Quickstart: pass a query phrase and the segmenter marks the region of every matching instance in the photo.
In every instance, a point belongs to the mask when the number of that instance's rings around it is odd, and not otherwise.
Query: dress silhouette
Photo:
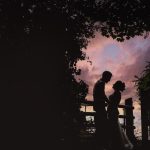
[[[122,129],[122,128],[119,122],[118,117],[119,113],[118,108],[118,106],[121,100],[121,91],[124,91],[125,89],[125,83],[124,83],[121,81],[117,81],[113,86],[114,92],[113,94],[109,96],[109,104],[107,108],[108,117],[110,130],[109,129],[110,135],[110,143],[109,143],[111,148],[114,149],[121,149],[119,150],[126,149],[133,149],[133,144],[131,143],[126,135]]]
[[[105,107],[108,102],[108,99],[105,94],[105,83],[109,82],[112,76],[111,72],[107,71],[104,71],[102,75],[102,78],[98,80],[95,84],[93,91],[94,105],[94,109],[96,112],[94,117],[96,128],[96,133],[95,131],[96,139],[96,144],[97,148],[102,147],[102,148],[106,148],[108,144],[108,140],[106,134],[108,128],[107,127],[108,122],[107,117],[107,113]]]

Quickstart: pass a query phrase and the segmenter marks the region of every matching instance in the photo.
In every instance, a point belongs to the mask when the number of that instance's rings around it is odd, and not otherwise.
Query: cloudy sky
[[[82,71],[80,76],[77,78],[79,78],[85,81],[89,86],[89,94],[87,95],[87,99],[89,100],[93,100],[92,93],[93,88],[94,84],[100,77],[102,72],[106,70],[108,70],[112,72],[113,76],[111,82],[109,82],[106,86],[106,94],[109,95],[113,92],[112,87],[113,83],[118,80],[123,80],[126,84],[126,89],[122,94],[122,99],[121,103],[123,103],[126,98],[132,97],[134,101],[134,106],[135,108],[134,113],[136,117],[135,122],[135,124],[140,124],[140,107],[137,102],[138,98],[137,94],[136,93],[136,88],[134,83],[133,80],[135,80],[135,75],[140,76],[140,74],[143,70],[146,64],[146,61],[150,61],[150,36],[145,39],[141,36],[138,36],[126,41],[122,42],[118,42],[115,40],[101,36],[98,32],[95,37],[95,38],[91,40],[87,48],[82,50],[86,52],[86,53],[89,58],[90,61],[92,61],[92,64],[86,61],[79,61],[77,65]]]

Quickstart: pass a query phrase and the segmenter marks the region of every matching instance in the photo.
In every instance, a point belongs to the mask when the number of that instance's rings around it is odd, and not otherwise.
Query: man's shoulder
[[[102,81],[101,79],[97,81],[96,84],[99,85],[104,85],[105,84],[104,81]]]
[[[103,82],[105,81],[99,80],[95,83],[94,89],[98,89],[96,88],[100,89],[98,88],[104,88],[105,83]]]

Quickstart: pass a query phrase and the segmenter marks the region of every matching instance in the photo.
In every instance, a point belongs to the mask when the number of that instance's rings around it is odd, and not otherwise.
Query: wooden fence
[[[149,145],[150,145],[150,101],[149,103],[150,97],[150,90],[149,90],[144,93],[142,95],[140,101],[141,99],[141,119],[142,135],[142,143],[144,146]]]
[[[124,130],[131,141],[135,141],[134,129],[135,129],[134,123],[134,119],[135,117],[133,115],[133,111],[134,109],[132,99],[133,98],[129,98],[125,100],[125,105],[119,105],[119,108],[123,109],[123,115],[119,115],[119,118],[123,119],[123,124],[121,124]],[[81,103],[81,106],[84,106],[84,113],[85,117],[88,116],[94,116],[95,114],[94,110],[93,112],[87,112],[87,106],[93,106],[93,101],[85,101]],[[93,129],[95,128],[95,124],[94,122],[90,122],[90,124],[87,123],[86,126],[88,129]]]

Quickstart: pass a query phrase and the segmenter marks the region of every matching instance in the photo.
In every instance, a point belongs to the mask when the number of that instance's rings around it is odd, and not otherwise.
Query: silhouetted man
[[[107,117],[107,113],[105,107],[108,102],[109,102],[108,99],[105,94],[105,83],[109,82],[112,76],[112,73],[108,71],[104,71],[102,75],[102,78],[97,81],[94,86],[93,92],[94,104],[94,109],[96,112],[95,116],[94,117],[96,128],[96,144],[97,146],[101,146],[102,148],[106,148],[108,145],[108,136],[109,138],[107,131],[108,131],[108,127],[107,122],[108,124]]]

